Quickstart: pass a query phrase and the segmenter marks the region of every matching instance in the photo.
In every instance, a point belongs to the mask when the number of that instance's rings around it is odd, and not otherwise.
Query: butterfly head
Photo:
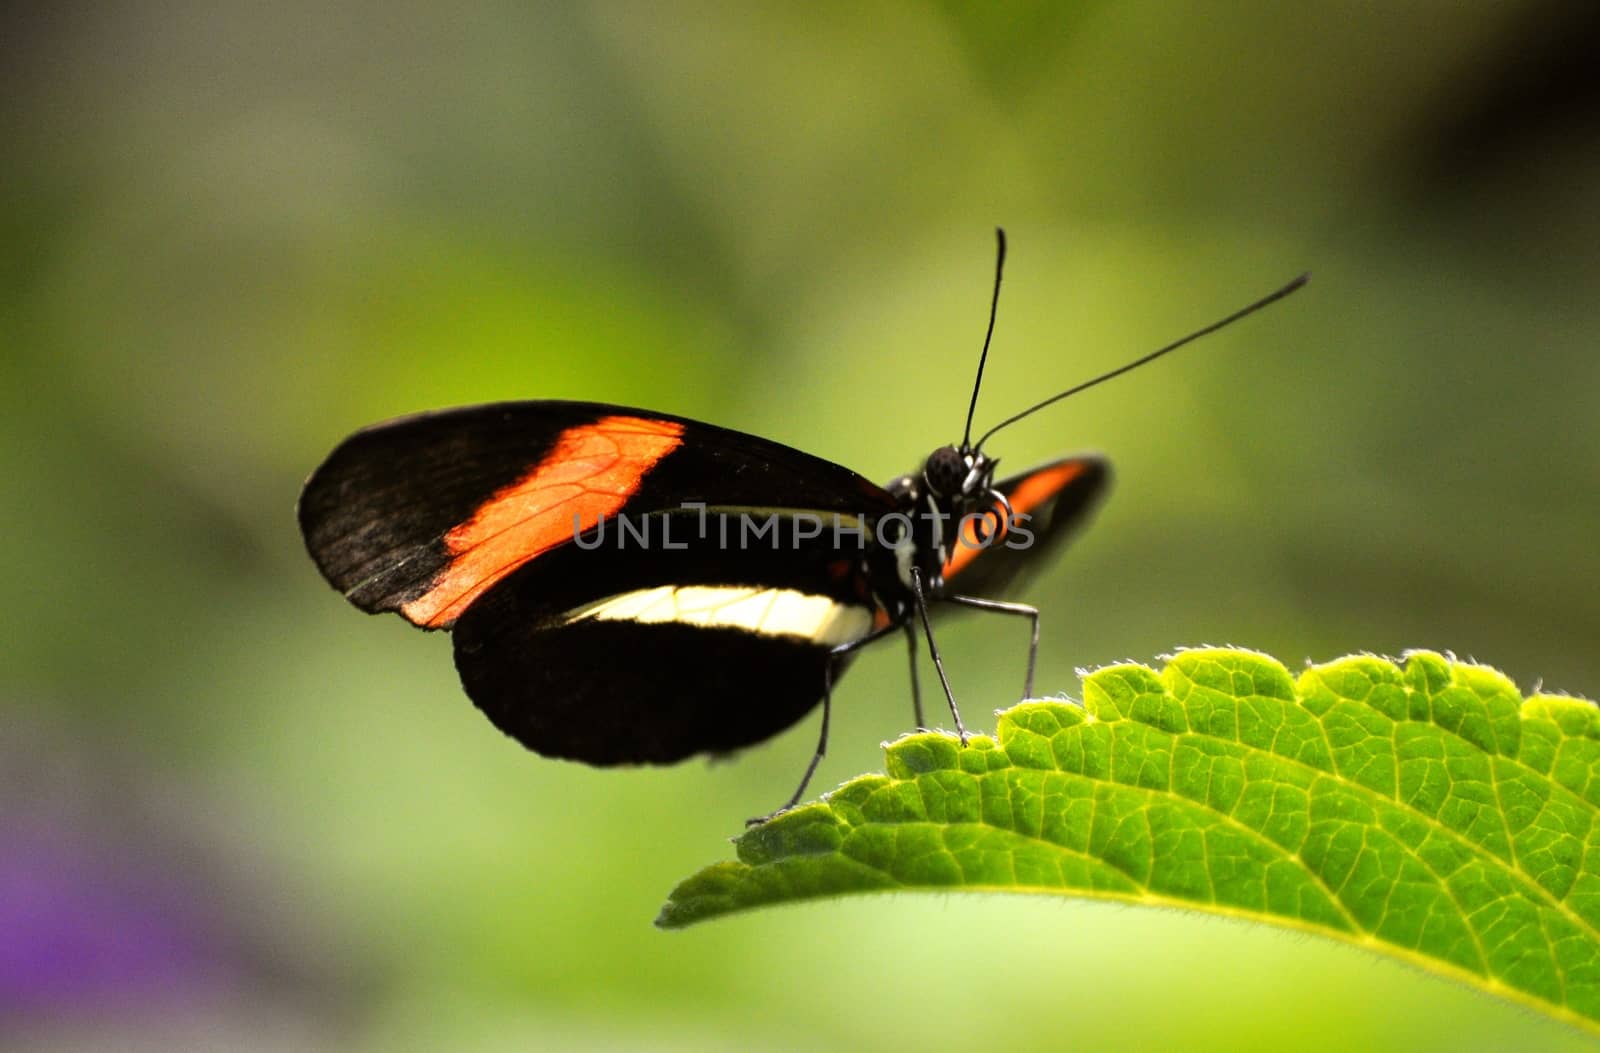
[[[942,563],[951,557],[957,534],[951,526],[976,513],[986,517],[977,528],[980,538],[999,527],[987,517],[1009,515],[1010,507],[1005,495],[995,488],[994,479],[998,460],[969,448],[945,446],[934,451],[925,461],[917,489],[922,500],[941,516],[945,527],[934,536],[933,543]]]
[[[935,592],[943,587],[943,568],[950,560],[963,517],[996,508],[996,498],[1004,504],[1005,498],[994,490],[994,475],[997,461],[969,448],[945,446],[932,451],[919,470],[895,478],[884,487],[898,502],[897,514],[903,517],[902,533],[892,536],[886,533],[895,552],[898,577],[909,588],[913,566],[920,569],[925,586]],[[990,528],[987,524],[978,528],[979,537],[984,536]],[[903,538],[911,543],[899,544],[896,538]]]

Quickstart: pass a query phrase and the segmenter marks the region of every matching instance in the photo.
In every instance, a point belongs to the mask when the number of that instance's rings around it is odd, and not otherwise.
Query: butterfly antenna
[[[970,403],[961,449],[969,450],[970,434],[985,365],[996,321],[998,299],[1006,253],[1006,237],[1003,228],[996,227],[998,245],[997,258],[990,316]]]
[[[1298,277],[1283,287],[1220,320],[1191,333],[1184,337],[1122,366],[1068,389],[1036,404],[1004,420],[987,431],[979,440],[975,448],[979,450],[997,432],[1054,403],[1147,364],[1200,338],[1223,328],[1295,292],[1306,284],[1310,277],[1309,273]]]

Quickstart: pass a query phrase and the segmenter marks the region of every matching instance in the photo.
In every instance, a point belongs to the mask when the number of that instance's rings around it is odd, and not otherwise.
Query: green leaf
[[[1421,651],[1402,664],[1358,656],[1307,669],[1296,679],[1278,662],[1252,652],[1213,649],[1182,652],[1159,672],[1136,664],[1104,668],[1084,678],[1084,704],[1027,701],[1000,714],[997,740],[919,733],[887,746],[887,774],[862,776],[737,838],[738,861],[712,865],[677,886],[656,922],[670,928],[764,905],[868,891],[960,890],[1050,893],[1204,910],[1334,936],[1459,978],[1600,1032],[1600,708],[1586,701],[1548,695],[1526,698],[1498,671]]]

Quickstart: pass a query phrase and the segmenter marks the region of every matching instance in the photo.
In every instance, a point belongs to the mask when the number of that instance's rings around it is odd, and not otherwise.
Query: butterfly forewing
[[[885,511],[892,503],[881,488],[843,467],[775,442],[670,415],[595,403],[545,401],[495,404],[426,414],[364,429],[342,443],[306,483],[298,510],[307,548],[326,578],[356,605],[369,612],[395,611],[423,628],[447,628],[480,597],[518,567],[564,545],[603,516],[670,510],[692,502],[762,508],[784,507],[850,515]]]

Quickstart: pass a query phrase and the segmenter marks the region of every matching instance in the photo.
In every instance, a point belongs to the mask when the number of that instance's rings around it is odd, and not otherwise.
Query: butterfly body
[[[496,726],[538,753],[597,764],[670,763],[696,753],[723,753],[764,740],[794,723],[822,701],[860,642],[913,624],[918,574],[926,603],[945,600],[951,583],[969,574],[979,584],[1008,582],[1031,546],[1051,547],[1086,513],[1105,485],[1106,465],[1096,457],[1070,458],[995,486],[992,460],[968,454],[957,477],[947,471],[952,447],[936,453],[922,470],[880,487],[844,467],[762,438],[671,415],[598,403],[536,401],[471,407],[405,418],[362,430],[340,445],[307,481],[298,512],[308,548],[325,577],[356,606],[373,613],[393,611],[422,628],[452,631],[456,663],[467,693]],[[1008,528],[992,497],[1016,492],[1026,500]]]

